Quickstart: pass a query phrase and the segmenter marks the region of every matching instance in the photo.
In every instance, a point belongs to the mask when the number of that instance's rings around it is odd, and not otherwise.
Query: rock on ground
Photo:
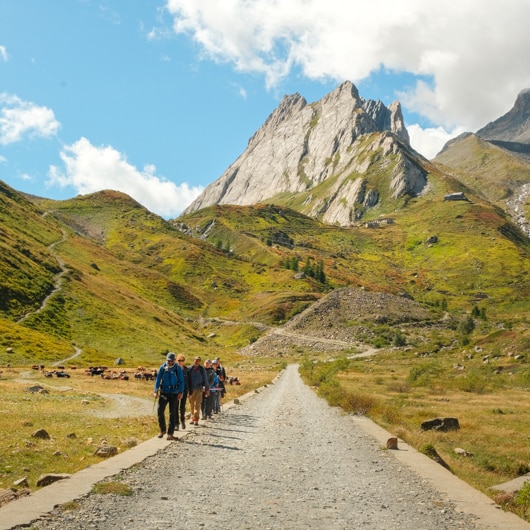
[[[32,528],[42,530],[121,530],[224,528],[247,530],[266,529],[372,529],[471,530],[477,528],[470,517],[459,512],[428,484],[357,428],[350,417],[329,406],[302,383],[295,366],[290,366],[276,383],[198,427],[188,427],[189,435],[167,446],[154,456],[113,478],[129,485],[135,493],[131,496],[91,494],[79,500],[79,508],[68,512],[57,510],[46,518],[36,521]]]

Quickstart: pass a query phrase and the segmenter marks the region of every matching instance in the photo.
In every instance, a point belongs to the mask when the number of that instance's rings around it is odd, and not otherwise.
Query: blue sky
[[[449,138],[464,131],[474,131],[510,110],[519,91],[530,86],[529,0],[508,0],[494,3],[481,0],[373,0],[369,2],[347,0],[0,0],[0,179],[16,189],[57,200],[106,189],[121,190],[164,218],[176,217],[245,150],[248,141],[286,94],[299,93],[312,103],[346,80],[354,82],[363,98],[401,102],[412,145],[430,159]]]

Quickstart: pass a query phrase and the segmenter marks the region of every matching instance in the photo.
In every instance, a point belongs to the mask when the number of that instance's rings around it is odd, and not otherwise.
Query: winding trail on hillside
[[[62,287],[62,282],[63,278],[68,272],[65,263],[55,251],[54,248],[57,244],[64,242],[66,239],[66,232],[62,229],[62,238],[59,240],[51,244],[47,247],[48,249],[57,261],[61,271],[55,275],[53,283],[54,286],[52,290],[43,300],[38,309],[24,314],[16,323],[20,323],[27,319],[30,316],[42,312],[46,307],[51,297],[59,291]]]
[[[313,342],[338,346],[345,348],[350,348],[354,345],[350,342],[336,339],[330,339],[323,337],[316,337],[312,335],[297,333],[289,331],[283,328],[275,328],[270,331],[272,334],[284,336],[299,342]],[[381,350],[374,348],[358,344],[356,345],[364,349],[364,351],[360,353],[349,355],[348,358],[360,358],[373,356],[378,354]]]
[[[55,246],[66,241],[67,235],[65,230],[61,228],[62,235],[61,239],[50,244],[47,248],[57,261],[60,268],[60,270],[55,276],[53,282],[53,289],[43,300],[40,306],[36,310],[24,314],[16,323],[21,323],[26,320],[29,316],[37,314],[43,311],[47,306],[51,298],[62,289],[63,278],[69,271],[64,262],[55,250]],[[65,359],[54,362],[51,366],[57,366],[82,355],[82,351],[79,347],[74,347],[75,353],[71,356]],[[45,212],[46,215],[49,212]]]
[[[61,360],[55,362],[50,365],[53,367],[55,367],[65,363],[78,357],[82,354],[82,349],[76,346],[74,346],[75,352],[73,355]]]

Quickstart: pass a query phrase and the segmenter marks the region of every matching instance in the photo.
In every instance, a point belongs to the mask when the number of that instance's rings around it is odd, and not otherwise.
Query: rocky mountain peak
[[[526,88],[521,91],[518,95],[515,102],[514,107],[515,111],[520,114],[530,115],[530,88]]]
[[[348,225],[362,217],[364,210],[377,206],[381,193],[397,197],[404,194],[417,194],[425,185],[425,172],[414,159],[422,158],[411,150],[399,102],[394,102],[388,108],[380,101],[366,100],[360,96],[354,84],[347,80],[317,102],[309,103],[299,94],[285,96],[260,129],[252,136],[244,153],[187,208],[185,214],[216,204],[250,205],[265,202],[283,204],[326,222]],[[379,184],[370,184],[368,174],[374,173],[373,164],[384,165],[388,175],[387,190],[378,189]],[[394,155],[390,164],[382,162],[387,155]],[[332,185],[323,185],[333,179]]]
[[[248,148],[258,143],[266,136],[275,130],[284,122],[290,119],[304,108],[307,104],[307,101],[299,94],[298,93],[291,95],[287,95],[283,97],[279,105],[267,119],[263,125],[250,139],[248,143]]]
[[[530,145],[530,89],[526,88],[518,94],[514,105],[510,111],[496,120],[491,122],[481,129],[477,131],[476,135],[485,140],[492,141],[506,142]]]

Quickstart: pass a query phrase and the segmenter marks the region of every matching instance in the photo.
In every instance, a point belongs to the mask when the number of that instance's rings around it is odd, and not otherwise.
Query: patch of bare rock
[[[247,355],[261,355],[274,356],[286,351],[293,345],[299,345],[322,351],[333,352],[359,346],[359,336],[369,336],[374,324],[386,324],[390,326],[405,326],[413,324],[431,325],[433,317],[429,310],[406,295],[395,295],[387,293],[367,291],[363,289],[346,287],[333,291],[296,316],[280,328],[274,329],[254,343],[242,349],[240,353]]]

